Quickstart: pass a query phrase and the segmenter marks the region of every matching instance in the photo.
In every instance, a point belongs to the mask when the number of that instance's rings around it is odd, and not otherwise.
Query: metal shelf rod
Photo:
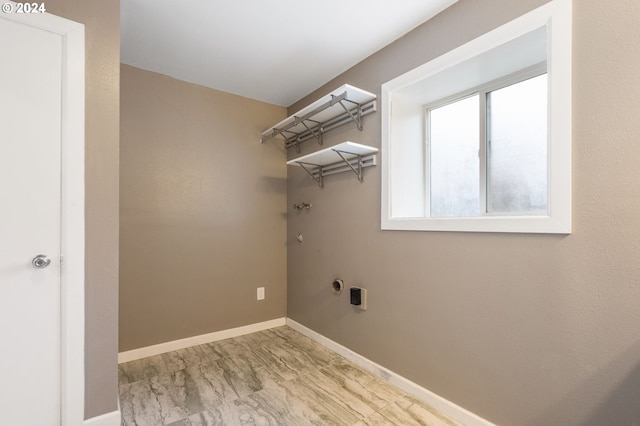
[[[274,128],[270,135],[265,136],[261,138],[261,142],[265,142],[277,136],[283,132],[302,123],[304,121],[310,118],[339,102],[347,97],[347,93],[346,91],[341,94],[336,96],[332,96],[331,100],[328,101],[319,106],[308,113],[300,117],[295,117],[293,121],[286,125],[281,128]]]
[[[300,161],[295,162],[302,167],[305,172],[315,180],[322,189],[324,186],[324,176],[340,173],[351,170],[357,175],[360,182],[363,182],[363,168],[376,165],[376,154],[361,155],[339,150],[332,150],[342,158],[337,162],[325,165],[321,165]],[[352,158],[347,158],[343,154],[356,156]]]
[[[324,122],[317,126],[310,128],[314,131],[322,134],[353,120],[352,116],[346,112],[338,116]],[[310,139],[317,138],[308,130],[300,133],[297,136],[285,138],[285,147],[288,148],[295,146]],[[361,117],[377,111],[377,104],[375,100],[361,105]]]

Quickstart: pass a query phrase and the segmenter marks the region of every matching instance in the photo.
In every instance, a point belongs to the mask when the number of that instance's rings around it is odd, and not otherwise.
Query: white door
[[[61,352],[61,282],[60,278],[61,184],[62,39],[60,35],[7,19],[0,19],[0,143],[0,337],[2,344],[0,355],[0,424],[44,426],[60,424]],[[46,256],[37,268],[31,261],[39,255]]]

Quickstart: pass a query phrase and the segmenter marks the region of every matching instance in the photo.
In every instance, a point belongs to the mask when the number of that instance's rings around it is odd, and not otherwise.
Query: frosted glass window
[[[479,173],[478,150],[479,128],[479,96],[475,95],[437,108],[429,109],[430,178],[430,209],[431,217],[458,217],[477,216],[479,212]]]
[[[547,74],[539,76],[487,93],[487,147],[488,151],[487,160],[488,167],[487,212],[497,214],[503,213],[516,214],[546,214],[548,210],[548,165],[547,108]]]
[[[427,216],[437,218],[474,217],[489,215],[517,215],[538,216],[547,215],[549,210],[548,155],[548,98],[547,73],[538,74],[535,70],[523,76],[517,75],[479,87],[475,93],[452,100],[447,100],[427,108],[428,145],[426,166],[427,186]]]

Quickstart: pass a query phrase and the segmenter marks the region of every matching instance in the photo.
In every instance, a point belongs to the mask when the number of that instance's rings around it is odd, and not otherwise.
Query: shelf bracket
[[[294,136],[298,136],[295,133],[291,132],[289,132],[285,129],[283,129],[273,128],[273,131],[271,137],[274,137],[278,135],[282,136],[285,140],[285,143],[287,143],[292,139],[286,135],[285,132],[292,133],[293,133]]]
[[[336,150],[332,151],[336,152],[349,167],[358,177],[359,182],[363,182],[363,172],[362,174],[363,165],[362,156],[360,155],[344,151]],[[346,157],[342,154],[355,155],[357,158],[357,167],[356,169]]]
[[[300,122],[307,130],[318,142],[319,145],[323,145],[322,128],[322,123],[315,121],[311,120],[307,120],[316,123],[315,127],[318,131],[317,132],[307,125],[306,120],[301,120]],[[295,120],[298,120],[297,116]]]
[[[301,162],[297,162],[305,171],[308,174],[317,182],[320,188],[323,188],[324,186],[323,171],[323,167],[315,164]],[[308,168],[310,166],[318,169],[317,178],[316,176],[313,172],[313,171]]]
[[[363,131],[362,118],[362,106],[359,104],[349,100],[350,99],[343,99],[338,102],[346,112],[353,120],[356,123],[358,130]],[[343,100],[351,103],[356,105],[356,112],[355,114],[349,109],[344,105]]]

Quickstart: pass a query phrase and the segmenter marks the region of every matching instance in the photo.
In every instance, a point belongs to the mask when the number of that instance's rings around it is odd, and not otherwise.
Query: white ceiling
[[[150,0],[121,0],[121,59],[123,63],[201,85],[282,106],[288,106],[427,20],[458,0],[192,0],[188,1]]]

